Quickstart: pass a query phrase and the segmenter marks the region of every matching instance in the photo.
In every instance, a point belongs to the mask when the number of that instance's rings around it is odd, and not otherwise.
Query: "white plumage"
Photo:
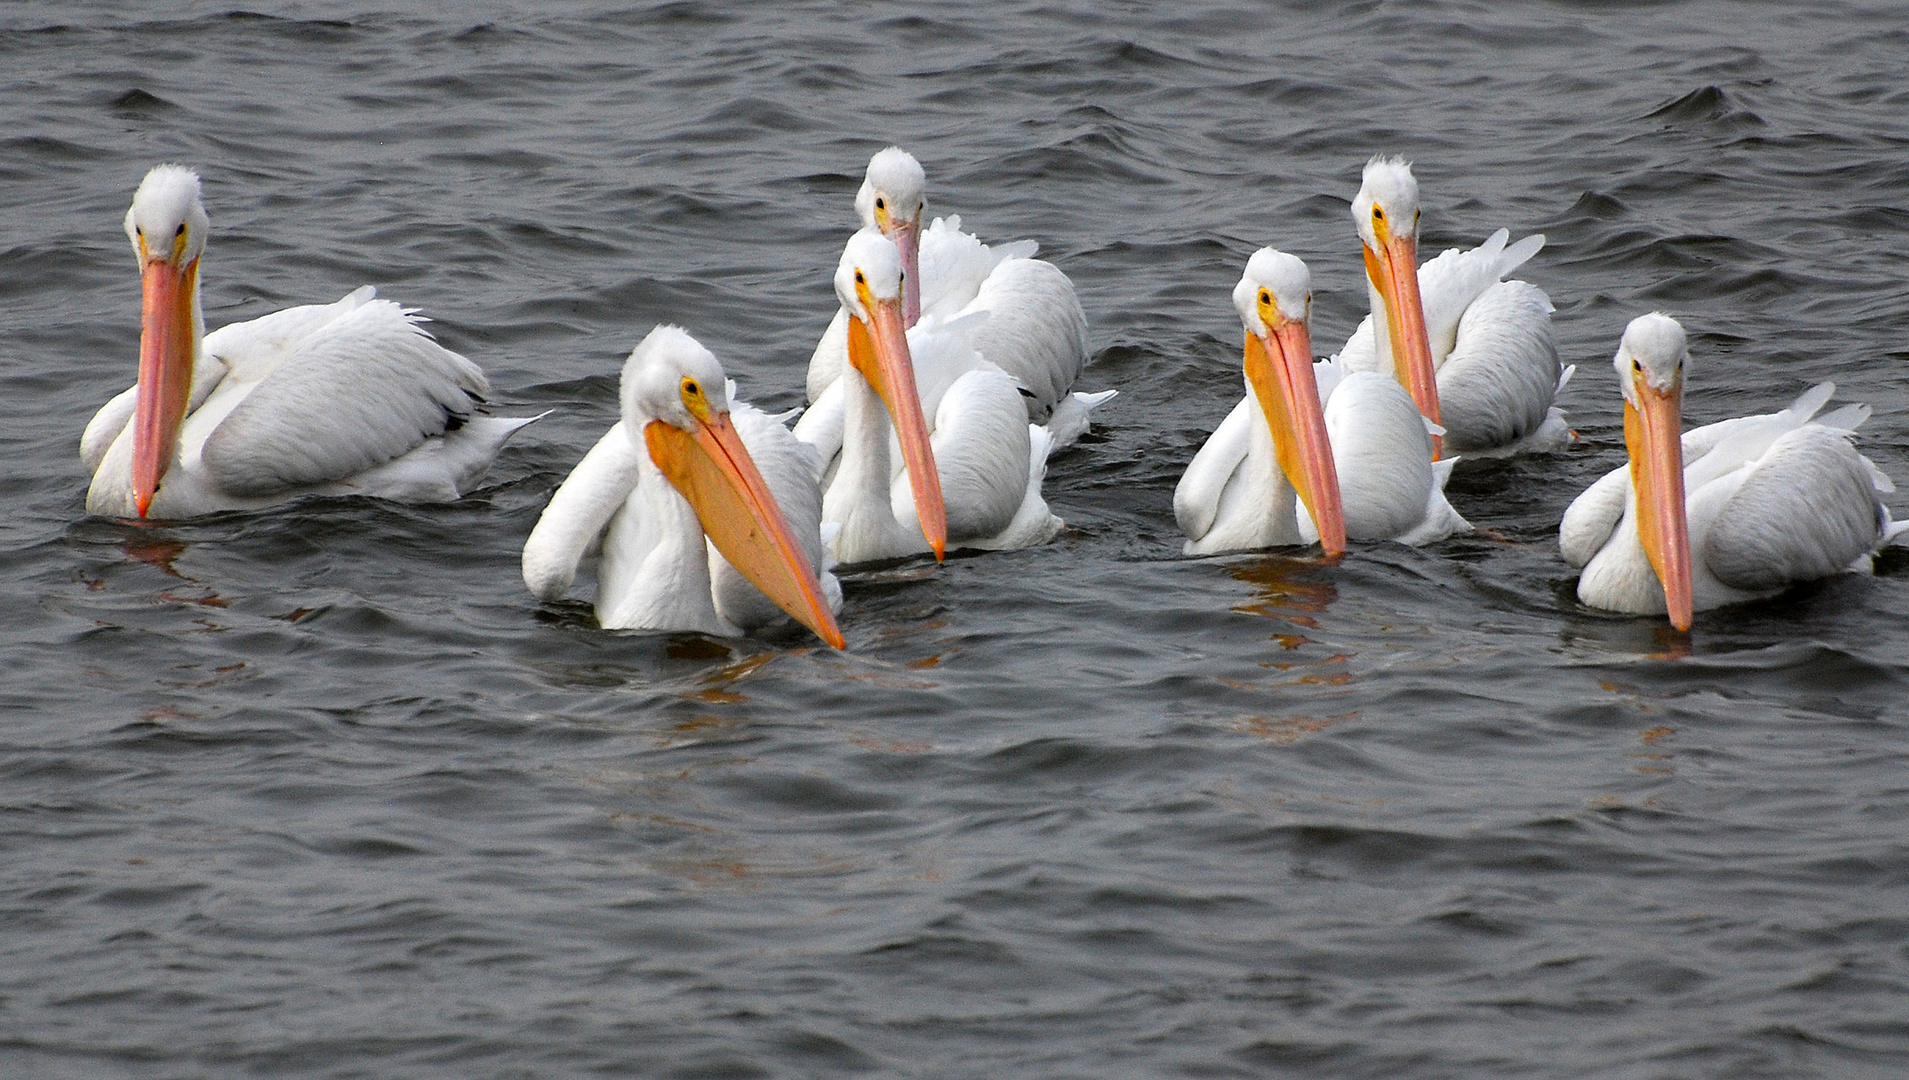
[[[921,229],[925,183],[921,166],[905,151],[892,147],[873,155],[856,204],[864,228],[874,228],[893,239],[902,255],[904,282],[904,325],[911,327],[921,318],[955,319],[987,311],[988,319],[970,323],[970,345],[1020,384],[1029,421],[1046,425],[1057,449],[1071,445],[1086,428],[1088,411],[1116,395],[1114,391],[1074,395],[1071,390],[1091,355],[1087,324],[1070,279],[1050,263],[1032,258],[1039,246],[1030,239],[992,247],[960,229],[960,217],[937,218],[926,230]],[[848,312],[840,308],[812,355],[806,386],[812,409],[837,410],[839,401],[826,393],[844,368]]]
[[[822,539],[819,459],[777,419],[738,399],[715,357],[679,327],[657,327],[632,353],[622,374],[622,419],[608,430],[557,489],[523,548],[524,582],[539,599],[556,600],[568,592],[584,559],[600,550],[595,604],[599,622],[606,628],[693,631],[726,636],[784,624],[793,613],[837,648],[843,645],[830,617],[841,605],[840,585],[828,568]],[[692,434],[732,426],[749,462],[733,489],[736,497],[710,499],[699,487],[718,482],[710,472],[684,490],[670,474],[672,446],[652,443],[647,431],[659,422]],[[739,522],[738,533],[754,527],[772,541],[784,531],[797,558],[762,544],[719,550],[729,540],[720,523],[704,524],[704,515],[748,507],[747,473],[752,467],[765,485],[775,512],[758,522]],[[773,598],[749,576],[767,573]]]
[[[1338,540],[1326,539],[1329,554],[1346,539],[1428,543],[1471,528],[1443,496],[1452,461],[1432,462],[1430,430],[1409,396],[1391,375],[1346,370],[1336,359],[1312,363],[1304,327],[1310,299],[1310,278],[1302,261],[1269,248],[1255,253],[1233,295],[1247,335],[1246,393],[1195,456],[1175,489],[1175,517],[1188,538],[1186,553],[1201,554],[1320,542],[1322,530],[1299,489],[1312,484],[1314,511],[1338,520]],[[1306,457],[1307,425],[1318,424],[1317,438],[1329,447],[1330,463]],[[1255,347],[1274,361],[1257,376]]]
[[[1680,405],[1688,354],[1684,331],[1672,318],[1655,313],[1632,320],[1614,358],[1626,400],[1627,440],[1633,462],[1604,476],[1573,501],[1560,526],[1560,549],[1569,564],[1582,568],[1577,594],[1587,605],[1631,614],[1668,614],[1686,630],[1691,612],[1770,596],[1789,585],[1849,570],[1866,571],[1877,548],[1902,534],[1878,495],[1894,489],[1888,478],[1850,444],[1855,430],[1870,414],[1867,406],[1852,404],[1818,416],[1834,392],[1833,383],[1818,384],[1781,412],[1721,421],[1676,436],[1671,420],[1655,421],[1653,412],[1674,418]],[[1682,483],[1674,493],[1663,479],[1674,471]]]
[[[207,227],[196,174],[175,166],[159,166],[147,174],[125,222],[147,280],[140,384],[116,396],[98,411],[81,438],[81,459],[92,473],[86,508],[96,514],[182,518],[221,510],[259,507],[308,494],[360,494],[415,501],[453,500],[480,481],[505,439],[533,419],[494,419],[477,412],[489,385],[478,366],[434,342],[413,313],[363,287],[333,304],[299,306],[204,334],[196,276]],[[141,448],[139,397],[148,383],[157,387],[154,408],[144,449],[153,487],[142,498],[136,468]]]
[[[1443,449],[1476,457],[1556,449],[1572,438],[1564,413],[1553,404],[1574,370],[1561,367],[1550,315],[1554,307],[1541,289],[1520,280],[1501,280],[1541,250],[1545,238],[1535,234],[1508,246],[1509,232],[1501,228],[1476,249],[1450,249],[1408,274],[1416,259],[1419,205],[1417,184],[1407,162],[1379,157],[1369,162],[1352,211],[1366,251],[1371,312],[1343,347],[1339,358],[1352,370],[1394,375],[1411,390],[1425,415],[1444,428]],[[1429,358],[1431,386],[1415,387],[1420,351]],[[1394,352],[1394,334],[1403,339]]]
[[[1053,442],[1047,430],[1028,423],[1019,384],[976,351],[972,337],[982,317],[970,315],[947,321],[931,314],[909,330],[902,330],[901,256],[896,246],[871,227],[852,236],[836,273],[837,294],[848,314],[847,370],[825,396],[798,424],[795,432],[825,454],[840,450],[825,476],[824,520],[842,526],[833,548],[841,563],[857,563],[961,547],[1008,549],[1046,542],[1063,524],[1049,510],[1039,490]]]

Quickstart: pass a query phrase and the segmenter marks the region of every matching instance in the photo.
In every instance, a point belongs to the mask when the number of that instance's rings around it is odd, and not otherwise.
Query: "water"
[[[1876,408],[1863,449],[1909,482],[1903,243],[1909,239],[1909,26],[1890,2],[1822,6],[1418,3],[1228,8],[1160,5],[275,5],[260,15],[197,2],[154,22],[114,4],[11,3],[0,11],[0,391],[7,399],[0,560],[0,1072],[9,1077],[921,1076],[1896,1077],[1909,1065],[1908,559],[1699,621],[1691,636],[1581,608],[1553,537],[1569,498],[1622,457],[1611,353],[1627,319],[1661,306],[1693,331],[1689,423],[1773,408],[1824,377]],[[1123,390],[1092,437],[1052,462],[1047,497],[1070,528],[1051,546],[849,575],[840,654],[802,635],[738,641],[597,631],[585,603],[536,604],[519,582],[516,556],[550,489],[611,420],[620,359],[659,320],[690,327],[766,408],[796,405],[867,156],[892,140],[922,158],[931,204],[989,239],[1033,237],[1079,284],[1098,357],[1085,382]],[[1347,202],[1376,150],[1417,161],[1428,253],[1507,227],[1550,237],[1525,274],[1555,300],[1579,444],[1565,455],[1461,468],[1452,501],[1486,532],[1420,550],[1360,544],[1337,566],[1291,551],[1183,560],[1169,493],[1191,453],[1239,395],[1239,326],[1226,297],[1248,253],[1271,241],[1311,262],[1317,343],[1336,347],[1365,305]],[[85,518],[77,433],[135,368],[139,291],[119,222],[140,175],[165,159],[201,167],[214,228],[203,275],[212,325],[376,283],[490,372],[500,413],[555,410],[506,451],[482,493],[450,507],[333,499],[161,528]]]

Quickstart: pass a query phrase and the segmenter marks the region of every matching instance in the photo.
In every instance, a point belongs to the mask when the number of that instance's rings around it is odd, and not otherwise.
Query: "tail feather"
[[[1825,381],[1810,388],[1796,398],[1786,411],[1796,415],[1798,421],[1807,421],[1817,413],[1830,399],[1834,394],[1837,385],[1832,381]]]
[[[1820,425],[1853,432],[1865,422],[1871,414],[1871,408],[1865,404],[1853,404],[1844,406],[1815,418],[1814,422]]]
[[[1114,389],[1095,392],[1074,392],[1062,399],[1056,406],[1042,431],[1044,436],[1049,437],[1055,450],[1064,449],[1074,444],[1089,428],[1091,410],[1116,397],[1120,391]]]
[[[1499,259],[1500,275],[1507,274],[1521,266],[1537,254],[1545,246],[1546,238],[1543,234],[1532,234],[1509,246]],[[1508,235],[1506,229],[1500,232]]]
[[[1575,373],[1576,364],[1566,366],[1561,372],[1554,393],[1554,401],[1562,395]]]

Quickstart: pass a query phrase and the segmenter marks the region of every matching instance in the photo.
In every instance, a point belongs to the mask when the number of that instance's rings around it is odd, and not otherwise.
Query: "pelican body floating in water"
[[[939,560],[948,548],[1012,549],[1045,542],[1062,528],[1039,491],[1052,442],[1046,428],[1029,423],[1019,384],[973,348],[963,319],[948,324],[927,316],[912,329],[905,329],[902,253],[878,229],[867,228],[850,237],[833,280],[846,317],[845,369],[830,392],[840,394],[840,408],[830,417],[812,407],[795,433],[836,458],[825,473],[824,520],[842,527],[832,543],[839,562],[858,563],[932,552]]]
[[[1375,157],[1368,163],[1351,210],[1363,245],[1372,312],[1346,343],[1338,359],[1351,370],[1392,374],[1407,388],[1423,415],[1445,431],[1434,447],[1476,457],[1558,449],[1573,438],[1563,413],[1553,404],[1575,369],[1561,369],[1548,296],[1527,282],[1501,279],[1541,250],[1545,237],[1535,234],[1507,247],[1509,232],[1501,229],[1471,251],[1448,250],[1420,267],[1416,262],[1420,210],[1418,184],[1404,160]]]
[[[902,255],[903,328],[912,328],[922,319],[964,325],[968,345],[1017,382],[1029,421],[1044,426],[1056,450],[1073,444],[1088,427],[1090,410],[1114,397],[1117,392],[1075,393],[1071,389],[1091,357],[1087,323],[1070,279],[1053,264],[1033,258],[1039,246],[1030,239],[992,247],[960,229],[960,217],[937,218],[923,230],[925,174],[914,157],[892,146],[873,155],[855,203],[863,228],[876,229],[893,241]],[[812,428],[826,416],[830,427],[842,409],[840,391],[831,392],[847,362],[848,309],[840,308],[812,354],[807,382]]]
[[[1895,490],[1889,478],[1850,445],[1854,430],[1870,415],[1867,405],[1851,405],[1817,416],[1835,390],[1831,382],[1813,387],[1782,412],[1727,420],[1679,434],[1688,355],[1685,331],[1673,318],[1655,312],[1633,319],[1613,357],[1624,399],[1625,435],[1630,461],[1594,483],[1569,506],[1560,526],[1560,547],[1567,562],[1582,569],[1577,594],[1586,605],[1629,614],[1666,614],[1678,630],[1689,630],[1693,612],[1766,597],[1791,585],[1851,570],[1867,572],[1874,553],[1909,527],[1893,522],[1878,493]]]
[[[620,395],[623,418],[609,429],[556,491],[526,543],[521,561],[524,580],[534,595],[549,601],[567,593],[585,556],[600,548],[596,613],[604,628],[691,631],[729,637],[797,619],[834,648],[846,647],[834,617],[842,602],[839,585],[824,563],[818,457],[778,420],[737,399],[716,358],[681,328],[659,325],[634,349],[623,370]]]
[[[1343,553],[1347,539],[1428,543],[1471,528],[1442,494],[1454,460],[1432,462],[1432,428],[1391,374],[1348,371],[1334,361],[1313,362],[1309,338],[1310,274],[1302,260],[1267,247],[1254,254],[1232,296],[1245,331],[1244,363],[1246,394],[1197,453],[1175,489],[1174,508],[1190,555],[1319,542],[1329,556]]]
[[[358,494],[413,501],[449,501],[480,482],[505,440],[536,418],[500,419],[478,413],[489,385],[478,366],[435,342],[411,312],[363,287],[334,304],[298,306],[206,334],[197,280],[209,226],[196,173],[163,164],[147,173],[124,221],[143,275],[143,315],[138,383],[100,408],[81,437],[81,458],[92,474],[85,507],[93,514],[179,519],[224,510],[262,507],[308,494]]]

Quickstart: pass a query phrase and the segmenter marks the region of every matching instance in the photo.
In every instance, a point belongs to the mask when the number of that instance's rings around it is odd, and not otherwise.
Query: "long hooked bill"
[[[1435,373],[1418,280],[1414,236],[1382,235],[1383,255],[1362,244],[1368,276],[1383,298],[1397,380],[1409,391],[1421,414],[1434,423],[1441,423]],[[1442,439],[1435,435],[1432,440],[1434,461],[1442,456]]]
[[[919,320],[921,305],[921,282],[919,274],[919,245],[920,221],[918,215],[914,220],[894,221],[886,234],[896,245],[901,255],[904,273],[903,288],[903,326],[911,329]]]
[[[1632,483],[1636,499],[1640,541],[1663,586],[1669,619],[1678,630],[1688,630],[1692,622],[1692,571],[1687,522],[1680,426],[1681,387],[1657,392],[1639,379],[1633,383],[1642,408],[1633,407],[1627,399],[1624,416]]]
[[[692,433],[661,420],[652,420],[645,428],[645,443],[653,461],[694,509],[705,533],[728,561],[775,604],[836,649],[845,649],[845,640],[821,591],[816,571],[793,536],[779,506],[732,423],[726,411],[698,421]]]
[[[917,387],[903,323],[902,303],[899,297],[883,299],[863,295],[863,303],[870,315],[870,324],[851,316],[848,333],[848,354],[851,365],[867,380],[883,401],[894,424],[922,530],[938,561],[944,558],[947,535],[945,503]]]
[[[159,258],[148,261],[144,269],[141,350],[136,399],[132,471],[135,505],[138,515],[144,518],[175,453],[178,433],[187,409],[193,374],[193,303],[198,263],[195,259],[181,268]]]
[[[1309,335],[1305,322],[1285,319],[1272,328],[1270,341],[1250,331],[1245,335],[1244,370],[1271,431],[1279,465],[1311,515],[1326,555],[1339,556],[1345,551],[1346,531],[1342,498],[1313,369]]]

